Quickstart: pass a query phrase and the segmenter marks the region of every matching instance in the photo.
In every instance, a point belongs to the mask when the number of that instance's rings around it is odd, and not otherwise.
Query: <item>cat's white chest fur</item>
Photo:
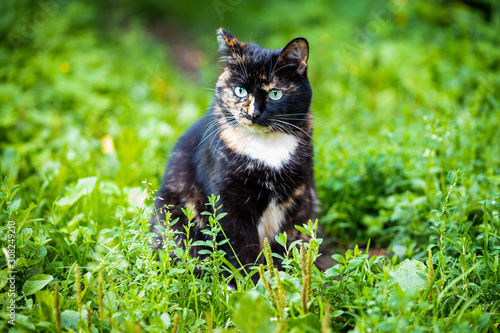
[[[238,153],[247,156],[260,162],[269,168],[279,169],[289,162],[298,146],[298,139],[294,136],[286,133],[278,132],[271,132],[265,133],[240,131],[231,127],[223,130],[220,134],[226,145]]]
[[[260,219],[257,228],[259,236],[261,248],[263,245],[264,238],[268,238],[270,243],[274,240],[275,236],[280,232],[282,224],[285,218],[285,212],[283,208],[278,205],[274,198],[269,204]]]

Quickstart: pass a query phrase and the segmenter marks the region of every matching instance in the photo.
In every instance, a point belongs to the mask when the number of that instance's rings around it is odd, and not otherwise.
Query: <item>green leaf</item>
[[[339,262],[343,264],[345,264],[345,260],[342,256],[338,254],[334,254],[333,256],[332,254],[332,258],[338,262]]]
[[[219,213],[221,214],[217,215],[216,219],[219,221],[227,215],[227,214],[226,212],[222,212],[224,213]]]
[[[223,245],[229,242],[229,239],[225,238],[227,239],[224,239],[216,244],[219,246]]]
[[[301,332],[319,332],[321,328],[321,323],[317,315],[311,313],[307,313],[307,314],[299,316],[295,318],[290,318],[287,322],[287,328],[293,329],[297,330]]]
[[[19,208],[21,204],[21,200],[22,199],[18,198],[14,200],[13,200],[10,205],[10,211],[13,212],[19,209]]]
[[[117,299],[115,294],[112,290],[108,290],[110,291],[105,292],[105,296],[103,297],[104,303],[105,308],[112,309],[115,311],[118,309],[118,304]]]
[[[162,233],[166,233],[166,230],[163,226],[159,225],[154,225],[154,227],[155,229],[160,231]]]
[[[454,182],[454,178],[455,179],[453,174],[450,170],[447,175],[448,182],[451,184],[455,183]]]
[[[330,315],[331,318],[335,318],[345,313],[343,312],[345,311],[339,310],[337,310],[332,313]]]
[[[324,276],[327,277],[334,277],[340,275],[341,273],[340,265],[338,264],[331,267],[326,270],[325,269]]]
[[[77,325],[80,319],[80,315],[77,311],[69,310],[65,310],[65,311],[61,313],[61,323],[63,327],[72,329],[76,331],[77,331]],[[82,310],[82,318],[86,318],[86,309]]]
[[[299,231],[305,234],[308,234],[308,232],[303,226],[295,225],[295,228]]]
[[[286,232],[284,232],[277,235],[275,237],[276,242],[285,248],[286,248],[287,239],[287,235]]]
[[[162,313],[160,317],[161,320],[164,326],[164,328],[168,328],[170,326],[171,322],[170,315],[167,313]]]
[[[62,198],[57,201],[56,205],[61,206],[70,206],[77,202],[82,196],[89,195],[94,189],[96,185],[97,181],[97,177],[89,177],[87,178],[83,178],[78,180],[77,184],[68,188],[67,189],[65,194]]]
[[[52,293],[48,290],[41,290],[36,292],[36,301],[38,305],[38,309],[39,317],[42,321],[52,321],[53,316],[54,312],[54,297]]]
[[[25,297],[26,296],[31,295],[40,290],[44,287],[51,281],[53,280],[53,276],[46,274],[38,274],[29,278],[24,284],[22,288],[22,292],[23,292]]]
[[[174,268],[173,268],[169,271],[168,276],[170,276],[182,274],[184,274],[186,271],[186,269]]]
[[[465,271],[466,265],[466,256],[463,254],[462,253],[459,257],[459,263],[463,270],[464,269]]]
[[[19,258],[16,262],[15,266],[16,268],[19,267],[28,267],[29,265],[28,261],[24,258]]]
[[[437,246],[436,244],[429,244],[427,248],[426,247],[426,251],[427,251]]]
[[[192,246],[209,246],[209,248],[212,244],[208,241],[200,240],[196,240],[198,241],[193,242]]]
[[[41,246],[37,252],[37,256],[38,258],[42,258],[46,256],[47,252],[47,248],[44,246],[42,246],[42,248]]]
[[[355,259],[350,260],[347,267],[350,268],[354,268],[359,266],[365,261],[362,259],[357,258]]]
[[[236,292],[231,295],[230,300],[232,311],[232,320],[238,328],[247,333],[273,332],[276,326],[275,322],[271,321],[274,311],[266,300],[255,290],[250,290],[245,292]]]
[[[406,259],[393,270],[390,274],[392,278],[393,282],[398,283],[400,287],[403,291],[407,291],[412,293],[412,295],[417,291],[421,291],[426,289],[427,283],[425,278],[426,274],[425,269],[425,265],[417,260],[411,259]]]

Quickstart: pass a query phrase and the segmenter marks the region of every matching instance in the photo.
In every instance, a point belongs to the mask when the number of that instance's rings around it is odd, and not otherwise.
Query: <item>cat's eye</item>
[[[283,94],[283,92],[281,90],[277,89],[271,89],[268,95],[271,100],[278,100],[282,98]]]
[[[242,87],[235,87],[234,90],[235,95],[240,98],[248,97],[247,96],[248,94],[246,90]]]

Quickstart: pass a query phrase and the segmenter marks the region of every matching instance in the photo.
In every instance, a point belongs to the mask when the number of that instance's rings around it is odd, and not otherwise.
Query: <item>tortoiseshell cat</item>
[[[224,29],[220,29],[217,34],[219,49],[227,65],[217,81],[214,102],[207,114],[190,128],[179,140],[173,150],[155,205],[159,216],[153,216],[151,231],[160,234],[155,225],[164,225],[166,204],[174,206],[170,210],[173,219],[180,218],[173,228],[183,232],[187,220],[180,208],[194,206],[195,218],[195,228],[189,234],[196,240],[206,238],[201,230],[207,227],[207,218],[199,213],[207,210],[207,195],[220,195],[219,203],[227,214],[220,222],[242,265],[255,263],[267,237],[274,252],[282,253],[284,249],[275,242],[275,235],[286,230],[289,242],[299,239],[309,240],[307,236],[296,230],[294,225],[302,225],[316,218],[316,197],[313,174],[312,117],[310,107],[312,92],[307,76],[308,42],[303,38],[293,39],[283,50],[272,50],[261,48],[257,45],[240,42]],[[236,267],[240,266],[227,243],[223,248],[229,261]],[[197,257],[200,247],[193,247],[192,255]],[[161,246],[161,238],[157,237],[156,247]]]

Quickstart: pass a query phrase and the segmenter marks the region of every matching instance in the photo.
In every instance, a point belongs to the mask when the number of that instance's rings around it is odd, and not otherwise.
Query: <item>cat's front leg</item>
[[[235,269],[239,270],[242,275],[245,276],[251,273],[253,267],[264,262],[263,255],[260,255],[261,249],[259,240],[257,235],[252,235],[252,233],[247,231],[243,232],[234,232],[233,228],[224,228],[223,224],[222,226],[225,230],[225,236],[221,235],[220,241],[227,238],[230,240],[220,248],[225,252],[225,257]],[[253,274],[252,279],[254,283],[257,283],[259,276],[258,274]],[[230,275],[225,273],[226,277]]]

